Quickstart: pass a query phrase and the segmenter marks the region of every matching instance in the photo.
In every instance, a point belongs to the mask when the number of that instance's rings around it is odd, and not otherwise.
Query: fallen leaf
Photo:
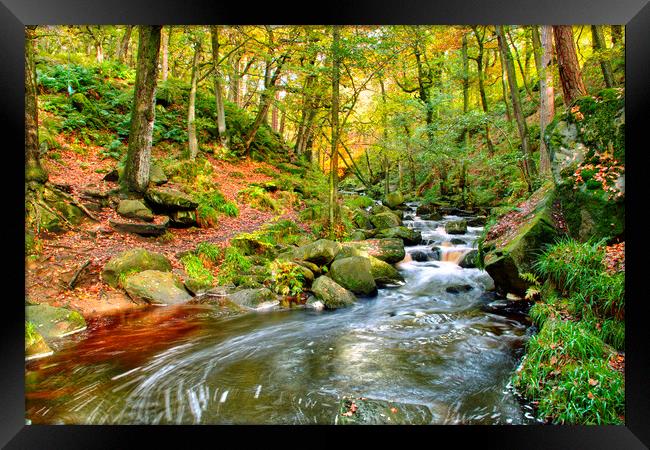
[[[590,378],[589,381],[588,381],[591,386],[596,386],[600,383],[598,381]]]
[[[594,399],[595,397],[590,391],[587,395],[588,398],[590,399]]]
[[[397,411],[397,408],[394,407],[389,410],[393,413],[397,413],[398,409]]]

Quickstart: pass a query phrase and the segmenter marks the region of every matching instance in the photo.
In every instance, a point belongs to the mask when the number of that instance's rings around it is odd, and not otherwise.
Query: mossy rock
[[[148,270],[167,271],[171,271],[172,267],[170,261],[162,254],[151,252],[142,248],[137,248],[125,251],[111,258],[104,268],[101,274],[102,280],[113,287],[118,287],[121,277],[125,275]]]
[[[360,255],[369,255],[391,264],[399,262],[403,260],[405,255],[404,243],[402,239],[396,238],[384,238],[382,239],[368,239],[361,241],[355,241],[343,243],[343,247],[351,247],[361,252],[365,252]]]
[[[149,304],[162,305],[185,303],[193,298],[185,289],[183,284],[173,273],[154,270],[147,270],[127,276],[124,284],[124,288],[129,296],[134,300],[147,302]]]
[[[65,308],[56,307],[44,304],[32,305],[26,307],[26,319],[34,325],[35,330],[47,340],[54,339],[80,332],[86,329],[86,323],[83,317],[78,312]]]
[[[554,190],[548,191],[548,187],[543,187],[538,191],[538,195],[546,191],[536,206],[516,229],[492,241],[484,242],[483,247],[492,248],[483,258],[484,268],[493,279],[497,288],[523,297],[530,283],[519,276],[527,272],[533,272],[533,265],[546,245],[555,241],[559,234],[555,227],[551,209],[554,197]]]
[[[603,190],[574,189],[569,183],[558,186],[557,193],[569,233],[575,239],[584,242],[591,238],[598,239],[611,238],[623,235],[625,230],[625,203],[623,199],[611,200]]]
[[[145,194],[145,200],[151,205],[154,210],[165,212],[185,210],[195,210],[199,204],[194,201],[187,195],[182,192],[173,189],[165,188],[149,188]]]
[[[397,227],[401,225],[401,219],[397,215],[392,212],[383,212],[378,214],[371,216],[370,220],[374,227],[381,230],[382,229]]]
[[[384,202],[389,208],[393,209],[403,204],[405,200],[401,192],[397,191],[388,194],[385,199]]]
[[[257,288],[255,289],[245,289],[239,290],[229,295],[228,298],[237,305],[247,308],[258,308],[261,304],[269,302],[277,301],[278,299],[277,295],[267,288]]]
[[[414,230],[404,226],[392,227],[394,228],[381,229],[375,236],[378,238],[399,238],[403,240],[406,245],[417,245],[421,243],[422,239],[421,232]]]
[[[184,285],[187,290],[194,295],[200,295],[204,294],[208,291],[213,287],[213,283],[202,279],[190,278],[184,281]]]
[[[184,210],[180,211],[174,211],[169,214],[170,222],[170,226],[176,228],[185,228],[194,226],[198,226],[197,217],[196,211],[191,211]]]
[[[445,232],[448,234],[465,234],[467,231],[467,221],[463,219],[459,220],[450,221],[445,223]]]
[[[314,242],[294,249],[290,251],[291,258],[314,263],[320,266],[329,264],[336,256],[341,249],[341,244],[337,242],[326,239],[321,239]]]
[[[366,239],[366,234],[361,230],[355,230],[349,235],[350,240],[355,241],[360,241]]]
[[[120,200],[117,210],[117,213],[124,217],[150,222],[154,220],[154,216],[151,210],[147,208],[145,204],[139,200],[132,200],[126,199],[124,200]]]
[[[152,184],[157,186],[165,184],[169,181],[163,169],[157,164],[152,164],[150,168],[149,181]]]
[[[273,245],[263,241],[257,236],[254,234],[244,233],[234,237],[230,241],[230,245],[240,250],[241,253],[246,256],[258,255],[262,255],[268,258],[273,257],[274,253]]]
[[[52,355],[53,351],[48,345],[41,334],[37,332],[33,323],[26,321],[25,324],[25,359],[28,360],[36,359]]]
[[[371,265],[369,259],[359,256],[354,256],[335,260],[332,264],[329,273],[332,279],[341,286],[356,294],[367,295],[371,295],[376,293],[377,289],[371,270]]]
[[[320,276],[313,282],[311,290],[314,294],[323,304],[328,309],[336,309],[353,305],[356,301],[354,294],[338,284],[330,278],[325,276]]]
[[[402,284],[404,280],[403,276],[391,265],[377,258],[368,255],[368,257],[371,267],[371,274],[377,285],[382,287],[385,286]]]

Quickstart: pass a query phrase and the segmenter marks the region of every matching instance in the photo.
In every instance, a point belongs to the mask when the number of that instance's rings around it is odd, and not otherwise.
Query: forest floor
[[[246,160],[234,163],[225,162],[208,155],[207,158],[213,167],[216,180],[226,199],[235,201],[239,208],[239,217],[220,216],[218,224],[212,228],[168,229],[167,239],[147,237],[114,231],[109,224],[109,219],[125,221],[110,206],[93,213],[100,221],[84,220],[78,229],[60,233],[45,233],[41,234],[42,251],[37,258],[28,260],[26,264],[26,293],[33,302],[73,308],[86,317],[105,314],[139,307],[122,290],[113,288],[102,282],[99,275],[106,262],[114,255],[128,249],[140,247],[163,254],[170,259],[174,272],[182,274],[182,265],[176,255],[195,248],[199,242],[206,241],[225,247],[231,237],[242,232],[252,232],[277,216],[299,223],[295,209],[285,209],[283,214],[257,210],[237,200],[237,192],[251,183],[269,181],[271,177],[254,171],[260,167],[278,170],[264,162]],[[90,147],[84,156],[63,146],[58,161],[48,159],[43,161],[51,183],[69,186],[72,196],[78,199],[82,190],[108,191],[117,187],[117,183],[103,181],[104,173],[98,173],[97,169],[112,170],[116,162],[109,158],[101,158],[97,149]],[[73,289],[69,289],[69,282],[84,264]],[[155,148],[151,151],[154,157],[161,156]],[[236,178],[228,175],[234,172],[240,172]],[[174,187],[174,183],[170,182],[165,186]],[[67,139],[59,135],[58,139]]]

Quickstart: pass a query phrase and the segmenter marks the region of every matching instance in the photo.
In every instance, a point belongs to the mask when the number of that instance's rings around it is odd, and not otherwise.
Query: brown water
[[[53,356],[26,364],[26,417],[34,423],[135,424],[208,424],[227,423],[334,424],[341,396],[349,395],[421,405],[430,411],[431,423],[512,424],[527,423],[529,416],[507,386],[527,339],[527,324],[481,311],[481,295],[491,282],[481,270],[460,268],[451,257],[447,261],[405,262],[398,266],[407,281],[403,286],[381,289],[375,298],[361,299],[353,307],[335,311],[298,310],[257,312],[235,317],[224,317],[216,307],[205,305],[154,307],[92,322],[86,331],[59,343]],[[439,223],[416,220],[404,222],[422,231],[425,238],[435,240],[448,239]],[[480,228],[470,228],[467,235],[458,236],[468,244],[449,251],[460,252],[472,247]],[[448,285],[471,285],[470,291],[454,295],[445,291]],[[430,248],[421,245],[407,250]]]

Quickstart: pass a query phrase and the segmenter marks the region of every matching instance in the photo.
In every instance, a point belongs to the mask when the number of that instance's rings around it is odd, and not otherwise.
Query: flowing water
[[[429,423],[441,424],[527,424],[532,416],[521,406],[507,385],[528,337],[528,325],[514,319],[481,311],[482,295],[492,282],[484,271],[460,268],[455,262],[474,246],[482,228],[469,227],[466,234],[450,236],[444,232],[444,222],[457,218],[448,215],[438,222],[420,220],[415,214],[415,205],[411,205],[405,225],[419,230],[428,244],[406,248],[408,253],[418,251],[431,254],[431,244],[440,245],[440,260],[414,261],[408,256],[397,266],[407,282],[403,285],[379,290],[377,297],[362,299],[350,308],[333,311],[299,310],[258,312],[225,318],[214,305],[191,305],[149,308],[91,322],[87,330],[60,343],[53,356],[26,364],[27,418],[36,423],[139,424],[221,424],[225,423],[332,424],[337,420],[340,397],[352,396],[418,405]],[[448,244],[453,237],[465,243]],[[460,292],[446,289],[462,285]]]

